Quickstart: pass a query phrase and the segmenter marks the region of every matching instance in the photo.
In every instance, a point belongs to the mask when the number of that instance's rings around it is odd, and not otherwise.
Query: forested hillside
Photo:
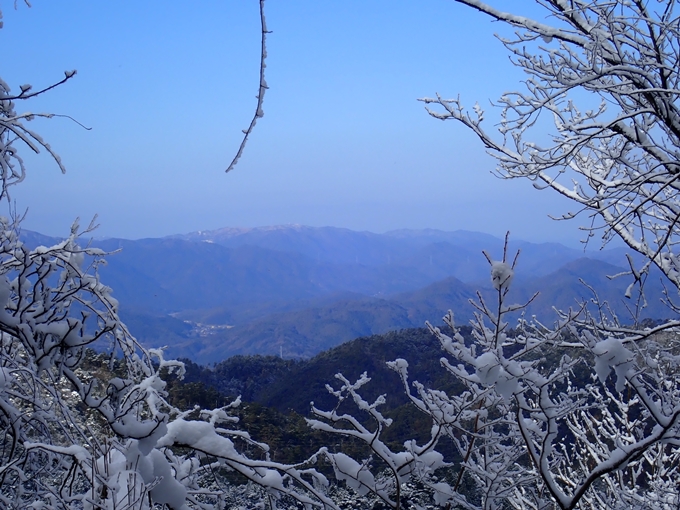
[[[441,347],[434,336],[425,328],[399,330],[384,334],[358,338],[320,353],[309,359],[287,360],[272,356],[235,356],[209,367],[203,367],[187,360],[187,372],[184,382],[201,382],[227,396],[235,397],[240,395],[245,401],[254,402],[283,411],[292,410],[303,415],[308,413],[312,401],[328,406],[333,400],[324,386],[332,381],[332,375],[341,372],[350,379],[356,379],[364,372],[368,373],[372,381],[366,398],[374,400],[379,394],[387,393],[391,396],[386,405],[390,408],[406,403],[397,374],[386,367],[386,362],[399,358],[409,359],[413,377],[430,386],[447,387],[452,384],[451,378],[441,369],[440,360],[443,354]],[[462,331],[469,335],[470,328],[466,327]]]
[[[187,371],[184,380],[172,382],[170,393],[175,400],[185,406],[199,405],[209,407],[230,401],[239,396],[244,400],[242,419],[247,420],[248,428],[254,438],[264,441],[274,448],[274,454],[281,460],[292,461],[296,458],[286,449],[291,448],[300,456],[304,452],[308,456],[329,440],[327,436],[312,433],[302,419],[311,416],[311,403],[323,408],[331,408],[336,401],[326,388],[326,384],[333,384],[333,374],[341,373],[351,380],[355,380],[365,371],[371,379],[364,396],[371,402],[384,393],[387,398],[382,410],[396,421],[385,436],[389,442],[397,445],[411,437],[426,438],[431,424],[412,407],[404,393],[402,383],[397,373],[387,367],[386,362],[399,358],[409,359],[411,377],[430,387],[436,387],[452,392],[461,390],[459,383],[442,369],[440,360],[444,354],[436,338],[425,328],[399,330],[382,335],[358,338],[321,353],[308,360],[286,360],[273,356],[235,356],[208,368],[184,359]],[[463,334],[470,335],[470,328],[463,328]],[[354,412],[350,405],[346,411]]]

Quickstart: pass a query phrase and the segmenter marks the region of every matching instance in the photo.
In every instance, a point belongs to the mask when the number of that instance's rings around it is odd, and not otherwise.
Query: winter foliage
[[[495,297],[476,296],[472,338],[463,338],[451,312],[445,318],[446,330],[428,325],[443,350],[441,365],[462,390],[454,393],[410,381],[408,360],[396,359],[387,365],[399,375],[408,399],[432,424],[427,440],[407,440],[397,449],[381,437],[392,421],[380,411],[384,395],[371,402],[360,395],[371,378],[365,373],[354,382],[337,373],[339,385],[326,387],[338,404],[328,410],[311,405],[310,428],[365,445],[370,457],[360,459],[329,445],[296,464],[272,461],[268,446],[239,428],[234,413],[241,400],[216,409],[179,409],[168,401],[164,376],[184,373],[183,363],[165,359],[162,351],[142,347],[118,317],[118,304],[97,274],[106,254],[81,241],[95,226],[81,230],[76,220],[67,239],[53,246],[30,249],[20,242],[20,217],[0,218],[0,425],[5,435],[0,453],[0,502],[4,508],[97,509],[342,508],[349,497],[378,508],[546,509],[645,508],[671,509],[680,506],[680,348],[676,320],[648,328],[637,320],[650,267],[657,266],[666,277],[668,312],[678,313],[674,300],[680,287],[680,261],[676,252],[680,142],[679,87],[680,24],[676,1],[544,1],[550,24],[503,12],[478,0],[457,0],[517,29],[514,40],[501,39],[527,77],[526,90],[502,96],[500,132],[492,135],[482,128],[484,112],[477,104],[469,114],[458,100],[426,99],[435,118],[457,120],[475,132],[499,163],[500,176],[530,178],[537,187],[550,188],[572,199],[592,221],[586,229],[591,236],[600,231],[605,242],[617,235],[647,260],[640,268],[630,262],[630,279],[631,317],[618,318],[593,294],[597,314],[584,307],[559,312],[552,327],[525,316],[511,327],[508,316],[527,307],[512,301],[512,282],[522,257],[504,252],[499,261],[486,252]],[[0,131],[1,201],[9,205],[9,190],[26,175],[19,150],[45,151],[64,169],[51,147],[26,125],[35,115],[16,113],[16,106],[74,77],[70,70],[62,81],[35,92],[25,84],[16,95],[0,80]],[[554,131],[548,143],[527,140],[542,125],[541,114],[551,117]],[[83,370],[89,347],[104,349],[97,369]],[[260,115],[264,89],[264,17],[259,107],[244,142]],[[451,459],[438,451],[445,440],[454,446]]]

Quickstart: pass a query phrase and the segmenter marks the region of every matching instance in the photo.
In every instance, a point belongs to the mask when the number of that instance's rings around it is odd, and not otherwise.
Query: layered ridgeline
[[[108,264],[100,269],[102,280],[112,288],[131,331],[147,346],[167,346],[170,357],[185,357],[201,363],[214,363],[238,354],[273,354],[287,358],[308,357],[353,338],[405,328],[422,327],[426,320],[435,323],[451,308],[461,323],[472,318],[473,310],[468,301],[477,291],[490,292],[489,266],[481,250],[496,258],[501,258],[503,240],[485,234],[465,231],[402,230],[379,234],[330,227],[318,228],[290,225],[273,227],[204,231],[158,239],[126,240],[119,239],[93,240],[93,244],[113,253],[108,259]],[[592,289],[626,322],[634,303],[622,297],[630,281],[626,278],[609,279],[627,266],[623,248],[586,252],[554,243],[538,244],[511,240],[510,251],[521,250],[512,298],[522,303],[541,290],[526,312],[550,323],[556,318],[552,307],[567,309],[593,297]],[[662,290],[659,278],[650,278],[647,284],[648,305],[641,316],[660,320],[669,314],[661,301]],[[56,239],[25,231],[22,236],[28,245],[57,243]]]

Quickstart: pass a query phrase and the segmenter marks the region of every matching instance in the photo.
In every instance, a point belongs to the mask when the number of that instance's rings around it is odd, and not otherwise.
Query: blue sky
[[[97,212],[100,225],[97,235],[136,238],[226,227],[295,223],[379,232],[399,228],[469,229],[500,235],[509,229],[516,238],[576,243],[582,236],[575,221],[555,223],[547,217],[569,210],[569,204],[550,192],[535,191],[528,182],[500,180],[490,174],[495,165],[482,146],[463,126],[430,118],[416,98],[438,94],[448,97],[460,95],[466,104],[487,104],[507,90],[517,89],[522,78],[492,34],[503,26],[450,0],[372,1],[266,0],[266,13],[269,30],[265,112],[234,172],[224,174],[255,107],[259,58],[259,14],[256,0],[180,2],[155,0],[112,2],[34,0],[31,8],[2,1],[5,26],[0,32],[3,55],[0,76],[15,90],[25,82],[39,88],[61,78],[65,70],[78,69],[77,78],[38,99],[16,105],[18,111],[66,113],[91,128],[90,132],[65,119],[32,122],[30,126],[44,136],[64,160],[66,175],[45,155],[34,156],[20,148],[30,170],[26,181],[11,191],[18,210],[29,209],[24,228],[63,236],[76,216],[87,221]],[[531,1],[516,6],[532,15]]]

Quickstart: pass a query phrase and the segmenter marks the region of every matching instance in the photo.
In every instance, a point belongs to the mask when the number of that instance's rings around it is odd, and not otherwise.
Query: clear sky
[[[31,156],[26,148],[19,148],[30,168],[25,182],[11,190],[19,211],[29,208],[24,228],[64,236],[75,216],[87,220],[99,213],[99,236],[141,238],[217,228],[295,223],[381,232],[399,228],[469,229],[501,235],[509,228],[517,239],[561,241],[572,245],[582,237],[576,221],[555,223],[547,217],[568,211],[570,205],[549,191],[536,191],[527,181],[501,181],[490,174],[495,165],[480,143],[459,124],[431,119],[416,98],[438,94],[449,98],[459,94],[466,104],[487,105],[504,91],[517,89],[522,78],[493,34],[504,27],[450,0],[267,0],[266,13],[269,30],[265,111],[235,171],[225,174],[255,107],[259,64],[259,16],[257,0],[159,1],[32,0],[32,8],[1,0],[5,26],[0,32],[1,61],[0,75],[16,92],[24,82],[40,88],[62,78],[64,70],[77,69],[77,78],[42,97],[16,105],[18,111],[66,113],[92,129],[88,131],[64,118],[30,123],[60,155],[68,170],[64,176],[46,155]],[[522,13],[536,14],[531,2],[513,2]]]

